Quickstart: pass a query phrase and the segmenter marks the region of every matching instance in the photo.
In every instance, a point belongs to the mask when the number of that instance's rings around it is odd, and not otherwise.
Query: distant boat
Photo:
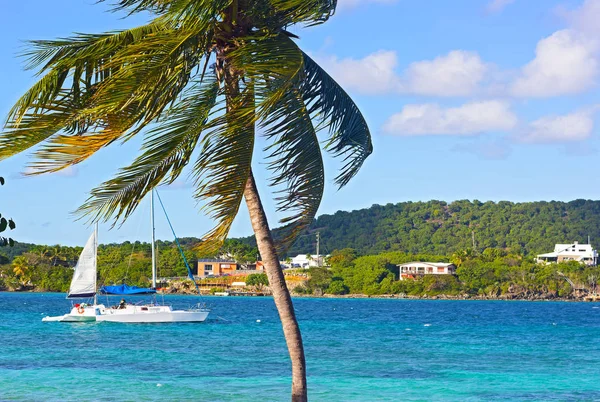
[[[228,292],[215,292],[214,295],[217,296],[230,296],[230,293]]]
[[[97,303],[96,281],[97,271],[97,224],[95,229],[82,252],[74,273],[69,293],[66,298],[94,298],[93,304],[75,304],[69,313],[59,317],[46,317],[41,321],[77,322],[86,321],[136,323],[198,322],[204,322],[209,314],[209,310],[205,308],[197,308],[186,310],[173,310],[171,306],[156,303],[156,299],[150,304],[135,304],[127,303],[123,298],[117,306],[109,307]],[[154,218],[154,190],[151,194],[152,257],[152,288],[141,288],[124,284],[116,286],[104,286],[100,288],[99,293],[105,295],[128,296],[156,294],[156,281],[157,275],[156,266]],[[188,275],[194,280],[191,270],[175,236],[176,242],[188,269]]]

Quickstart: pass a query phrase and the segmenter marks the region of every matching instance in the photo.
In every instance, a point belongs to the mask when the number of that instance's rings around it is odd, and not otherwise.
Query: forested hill
[[[315,233],[320,232],[322,253],[329,253],[336,249],[353,248],[362,254],[374,254],[386,251],[401,251],[413,253],[429,253],[445,255],[472,247],[472,233],[474,233],[477,250],[481,251],[489,247],[507,248],[514,252],[525,254],[553,251],[554,243],[567,243],[572,241],[587,242],[588,235],[596,247],[600,246],[600,201],[578,200],[567,202],[537,202],[517,203],[502,201],[497,203],[462,200],[449,203],[443,201],[411,202],[373,206],[369,208],[348,212],[340,211],[332,215],[320,215],[311,226],[307,235],[301,236],[289,251],[288,256],[303,253],[315,254]],[[241,240],[249,244],[254,244],[253,236]]]

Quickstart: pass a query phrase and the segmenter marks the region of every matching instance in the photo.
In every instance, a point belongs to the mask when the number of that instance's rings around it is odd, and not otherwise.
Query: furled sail
[[[94,231],[88,240],[80,256],[76,266],[67,298],[81,298],[94,296],[96,292],[96,274],[97,270],[96,261],[96,231]]]
[[[121,285],[105,286],[101,287],[99,293],[109,295],[135,295],[152,294],[156,293],[156,289],[148,288],[140,288],[136,286],[130,286],[126,284]]]

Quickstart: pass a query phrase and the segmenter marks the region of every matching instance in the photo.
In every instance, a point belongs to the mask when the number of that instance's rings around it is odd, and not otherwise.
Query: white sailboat
[[[81,253],[75,268],[69,291],[67,295],[67,299],[88,298],[94,297],[94,304],[80,303],[74,304],[70,312],[61,316],[49,317],[44,317],[41,321],[77,322],[96,321],[96,317],[100,310],[105,309],[104,305],[96,303],[97,252],[97,224],[94,230]]]
[[[147,304],[131,304],[123,303],[113,307],[106,307],[102,304],[97,304],[96,296],[97,228],[83,250],[77,265],[68,298],[81,297],[94,297],[94,305],[79,304],[74,306],[70,313],[57,317],[45,317],[42,321],[59,321],[63,322],[86,321],[136,323],[198,322],[205,321],[210,311],[205,308],[198,308],[186,310],[173,310],[171,306],[159,304],[155,302]],[[100,293],[109,295],[132,296],[142,294],[156,293],[157,277],[155,247],[154,202],[154,190],[151,194],[152,257],[152,289],[144,289],[125,285],[117,286],[104,286],[100,289]],[[82,269],[78,271],[80,264]],[[193,281],[193,276],[189,273]]]
[[[100,322],[147,323],[186,322],[201,322],[205,321],[209,314],[209,310],[204,308],[200,308],[185,310],[173,310],[171,306],[153,303],[140,305],[124,304],[111,308],[105,308],[97,310],[96,320]],[[152,289],[155,292],[157,281],[156,257],[155,252],[155,235],[154,212],[154,190],[152,190],[150,199],[151,205],[152,260]],[[104,293],[119,295],[132,294],[126,289],[121,293],[122,286],[111,287],[103,287]],[[194,278],[189,271],[192,281]]]

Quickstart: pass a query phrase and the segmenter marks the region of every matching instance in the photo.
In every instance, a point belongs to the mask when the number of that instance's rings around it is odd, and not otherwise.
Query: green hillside
[[[528,255],[535,253],[552,251],[555,243],[562,243],[574,241],[586,242],[589,235],[593,245],[600,241],[600,201],[578,200],[567,202],[535,202],[517,203],[505,201],[497,202],[485,202],[462,200],[449,203],[443,201],[411,202],[373,206],[369,208],[349,212],[339,211],[332,215],[322,215],[315,220],[307,235],[300,237],[287,254],[315,253],[315,232],[320,232],[322,253],[329,253],[335,249],[354,248],[361,254],[376,254],[389,251],[401,251],[411,253],[428,253],[440,255],[449,255],[456,251],[472,247],[472,237],[474,232],[477,251],[490,247],[510,249],[513,253]],[[254,244],[253,236],[241,240],[249,244]]]

